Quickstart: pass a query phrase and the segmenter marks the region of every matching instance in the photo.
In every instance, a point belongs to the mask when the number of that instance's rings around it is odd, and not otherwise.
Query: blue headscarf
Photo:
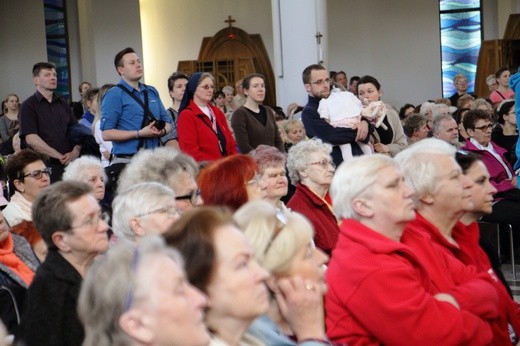
[[[179,113],[186,108],[189,104],[190,100],[192,100],[196,89],[200,80],[200,78],[202,74],[202,72],[194,72],[190,77],[188,81],[184,95],[179,108]]]

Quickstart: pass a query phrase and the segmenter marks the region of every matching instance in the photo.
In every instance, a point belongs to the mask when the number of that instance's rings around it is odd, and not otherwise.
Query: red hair
[[[201,196],[205,205],[227,206],[234,211],[236,210],[248,201],[246,186],[246,182],[254,178],[257,172],[257,167],[255,162],[249,155],[236,154],[213,162],[209,166],[202,170],[197,180],[201,192]]]

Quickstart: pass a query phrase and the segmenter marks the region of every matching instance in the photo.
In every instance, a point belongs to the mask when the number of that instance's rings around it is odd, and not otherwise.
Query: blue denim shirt
[[[139,131],[143,122],[144,110],[142,106],[138,103],[129,95],[118,87],[114,87],[107,91],[101,102],[101,114],[100,127],[101,131],[113,129],[131,131]],[[159,97],[157,90],[153,87],[139,83],[138,90],[135,89],[123,80],[118,83],[125,87],[145,102],[143,90],[148,89],[149,110],[159,120],[163,120],[167,123],[171,123],[171,119],[168,115]],[[138,138],[125,141],[112,141],[113,145],[113,154],[136,154],[139,142]],[[145,138],[143,148],[154,148],[160,145],[159,138]]]

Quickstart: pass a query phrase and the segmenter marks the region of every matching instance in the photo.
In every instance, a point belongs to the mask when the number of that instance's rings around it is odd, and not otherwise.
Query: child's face
[[[298,126],[289,129],[287,134],[287,138],[292,142],[294,143],[298,143],[299,142],[305,138],[305,131],[303,127]]]

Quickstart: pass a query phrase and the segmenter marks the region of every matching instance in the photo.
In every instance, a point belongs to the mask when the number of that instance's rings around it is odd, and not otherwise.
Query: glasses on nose
[[[88,226],[90,228],[98,227],[99,226],[99,222],[102,221],[106,223],[108,226],[110,219],[110,217],[108,213],[104,212],[100,212],[96,214],[88,217],[81,224],[76,226],[72,226],[71,229],[74,229],[79,228],[84,226]]]
[[[494,127],[493,126],[491,123],[489,124],[478,127],[476,127],[473,129],[483,131],[490,130]]]
[[[198,86],[206,90],[210,90],[208,89],[214,90],[215,88],[215,86],[213,85],[200,85]]]
[[[177,208],[174,206],[167,206],[169,207],[164,207],[152,210],[152,211],[147,212],[136,215],[136,217],[140,217],[148,215],[157,213],[161,214],[165,214],[169,217],[176,217],[176,216],[180,217],[181,215],[181,211]]]
[[[457,85],[464,85],[468,84],[468,81],[466,80],[464,81],[460,81],[455,84]]]
[[[179,200],[189,200],[192,205],[195,206],[197,203],[200,196],[200,190],[198,189],[189,194],[181,196],[178,196],[174,199]]]
[[[327,78],[323,80],[322,79],[312,82],[310,82],[310,84],[319,85],[317,86],[322,86],[324,84],[330,84],[331,80],[330,78]]]
[[[28,173],[22,176],[24,178],[31,176],[32,177],[35,179],[39,180],[40,179],[43,177],[43,174],[46,174],[49,178],[52,172],[52,168],[50,167],[48,167],[42,170],[35,170]]]
[[[323,160],[321,161],[311,162],[308,164],[313,165],[318,165],[325,169],[329,167],[330,166],[335,169],[336,167],[335,163],[331,160]]]

